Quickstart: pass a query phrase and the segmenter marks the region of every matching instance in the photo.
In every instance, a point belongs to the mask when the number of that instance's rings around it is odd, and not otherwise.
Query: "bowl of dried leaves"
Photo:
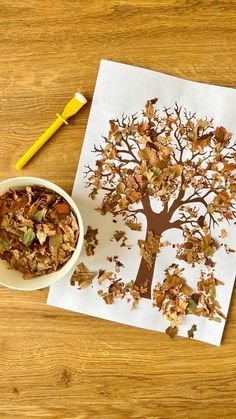
[[[82,248],[84,235],[83,224],[80,212],[75,202],[65,191],[58,186],[46,180],[32,177],[17,177],[0,182],[0,284],[12,288],[20,290],[34,290],[46,287],[61,279],[66,275],[73,272],[78,260]]]

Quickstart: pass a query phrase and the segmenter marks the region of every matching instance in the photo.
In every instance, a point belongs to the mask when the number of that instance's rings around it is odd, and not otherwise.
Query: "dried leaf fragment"
[[[37,222],[42,222],[42,221],[46,214],[46,210],[47,212],[46,208],[44,208],[36,212],[33,216],[33,220]]]
[[[112,295],[108,294],[106,294],[103,298],[105,302],[105,303],[109,305],[113,303],[113,299]]]
[[[117,273],[120,272],[120,268],[124,267],[123,263],[119,260],[118,256],[115,256],[111,257],[107,257],[107,260],[112,263],[112,261],[115,265],[115,270]]]
[[[97,274],[97,272],[90,272],[86,265],[82,262],[76,267],[76,268],[71,278],[71,285],[77,285],[82,289],[89,287],[92,283],[93,280]]]
[[[35,234],[32,228],[29,228],[24,234],[22,241],[24,244],[30,246],[35,238]]]
[[[178,332],[178,328],[177,326],[171,327],[173,326],[169,326],[165,331],[166,334],[173,340],[176,336]]]
[[[98,236],[98,230],[97,228],[93,229],[90,225],[89,227],[88,225],[86,233],[84,236],[85,242],[85,247],[87,256],[91,256],[95,254],[95,248],[97,247],[98,243],[97,234]]]
[[[198,331],[197,330],[197,327],[194,323],[189,331],[188,329],[188,333],[187,331],[188,335],[188,338],[194,338],[194,332]]]
[[[138,244],[140,248],[140,253],[147,263],[150,269],[156,257],[157,253],[161,252],[160,251],[160,237],[157,235],[152,231],[148,231],[146,240],[138,240]]]
[[[224,238],[227,237],[227,231],[224,229],[222,229],[221,232],[220,236],[222,237],[220,238]]]
[[[132,230],[135,231],[141,231],[142,227],[142,224],[140,223],[128,221],[127,220],[125,224]]]
[[[130,249],[130,246],[126,244],[127,239],[126,232],[122,230],[116,230],[112,237],[111,236],[111,241],[113,241],[113,238],[118,242],[120,243],[120,247],[128,247],[126,248]]]
[[[112,280],[114,277],[114,276],[113,272],[103,271],[102,271],[98,277],[98,283],[101,285],[104,281],[108,280]]]
[[[65,203],[59,203],[53,207],[55,208],[55,209],[58,213],[63,214],[67,214],[69,215],[71,211],[71,206],[70,208],[69,204]]]
[[[123,238],[124,238],[126,234],[125,231],[120,230],[116,230],[114,234],[113,235],[114,239],[118,242]]]

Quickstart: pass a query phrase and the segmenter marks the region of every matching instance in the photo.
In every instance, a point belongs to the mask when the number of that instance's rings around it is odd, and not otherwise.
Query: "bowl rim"
[[[43,186],[48,188],[54,191],[62,196],[66,200],[73,210],[76,216],[78,223],[80,232],[76,247],[72,255],[68,261],[57,271],[37,277],[34,277],[34,279],[39,281],[39,285],[33,285],[27,288],[23,288],[19,286],[13,286],[4,281],[0,278],[0,284],[8,288],[17,290],[22,291],[32,291],[45,288],[50,286],[56,282],[62,279],[70,273],[72,274],[75,267],[77,263],[82,249],[84,238],[84,226],[82,217],[79,209],[76,203],[70,195],[62,188],[55,183],[43,178],[36,177],[30,176],[18,176],[0,181],[0,186],[5,185],[9,188],[14,188],[34,185]],[[40,285],[40,279],[44,279],[45,283]],[[18,275],[23,275],[20,271],[14,270],[20,273]],[[50,275],[54,275],[54,278],[50,279]],[[30,284],[30,280],[27,280],[27,284]],[[22,183],[22,185],[17,185],[18,182]],[[45,280],[48,276],[48,281]],[[0,191],[0,197],[2,194]]]

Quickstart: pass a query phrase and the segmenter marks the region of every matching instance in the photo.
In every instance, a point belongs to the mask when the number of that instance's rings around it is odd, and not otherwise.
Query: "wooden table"
[[[71,122],[69,126],[62,129],[27,166],[20,174],[13,168],[19,157],[48,125],[78,87],[91,100],[100,59],[105,58],[145,67],[189,79],[232,87],[236,87],[235,63],[236,59],[236,1],[197,0],[60,0],[54,1],[2,0],[0,7],[0,116],[1,128],[0,151],[0,180],[21,174],[44,177],[71,191],[89,112],[89,106],[85,107]],[[48,290],[29,293],[16,292],[1,288],[0,321],[1,338],[0,377],[0,418],[43,418],[47,419],[72,418],[157,418],[161,419],[206,418],[236,418],[236,307],[234,294],[222,345],[220,349],[206,344],[179,338],[173,342],[165,335],[125,326],[45,306]]]

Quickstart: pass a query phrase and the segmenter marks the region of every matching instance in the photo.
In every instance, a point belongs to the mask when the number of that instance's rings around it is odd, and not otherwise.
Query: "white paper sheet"
[[[206,117],[214,119],[214,127],[223,126],[235,136],[236,132],[235,112],[236,96],[236,90],[188,81],[149,70],[113,62],[102,60],[100,66],[86,133],[79,165],[74,185],[73,196],[78,205],[82,215],[86,229],[89,224],[93,228],[98,228],[98,236],[99,244],[95,251],[95,255],[87,257],[84,249],[80,259],[92,272],[103,268],[111,272],[114,265],[107,261],[105,257],[118,255],[124,266],[118,275],[126,282],[135,279],[141,259],[140,250],[137,244],[137,239],[144,239],[146,231],[146,218],[143,214],[138,216],[143,226],[142,231],[131,231],[125,225],[121,217],[116,218],[118,222],[114,224],[112,214],[101,215],[95,210],[101,203],[103,196],[99,193],[94,201],[88,195],[92,191],[85,187],[86,178],[84,179],[85,166],[89,164],[94,167],[97,155],[92,152],[94,144],[98,147],[104,143],[102,136],[106,136],[109,131],[109,119],[121,118],[122,114],[129,115],[139,111],[138,118],[143,117],[140,113],[147,100],[157,97],[159,102],[155,105],[158,109],[164,106],[173,109],[176,102],[184,108],[191,112],[195,112],[199,119]],[[108,306],[96,292],[102,287],[95,281],[92,287],[81,290],[70,285],[70,280],[68,276],[50,288],[47,304],[54,306],[138,327],[164,332],[169,323],[156,308],[152,308],[152,300],[142,298],[137,307],[132,311],[126,299],[118,300]],[[224,286],[217,286],[217,299],[221,306],[221,311],[227,315],[235,277],[236,253],[226,253],[222,245],[214,255],[215,267],[215,277],[225,282]],[[188,315],[183,318],[183,322],[179,329],[179,335],[187,337],[187,332],[194,322],[197,326],[196,339],[216,345],[220,345],[225,322],[218,323],[202,317]],[[171,246],[163,248],[156,261],[152,287],[163,280],[163,270],[172,263],[176,262],[175,251]],[[185,270],[184,276],[188,278],[188,284],[194,288],[199,278],[200,269],[205,265],[193,267],[183,261],[177,261]],[[125,247],[120,247],[119,243],[110,240],[115,230],[126,230],[127,242],[131,247],[130,251]],[[224,225],[229,233],[223,242],[232,248],[236,247],[235,225],[231,221],[230,225]],[[166,231],[163,235],[165,240],[174,241],[178,233],[175,229]],[[218,237],[220,230],[215,229],[213,236]],[[151,202],[154,209],[156,202]]]

